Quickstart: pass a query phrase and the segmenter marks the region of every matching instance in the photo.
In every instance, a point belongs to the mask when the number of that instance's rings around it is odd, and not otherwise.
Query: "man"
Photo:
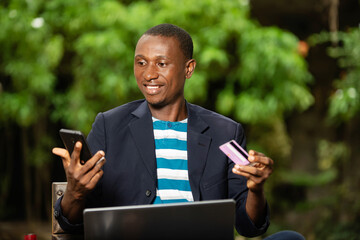
[[[55,215],[63,229],[69,231],[81,228],[82,212],[85,207],[96,207],[162,203],[174,201],[195,201],[230,198],[236,199],[236,228],[239,234],[250,237],[261,235],[266,231],[269,225],[269,213],[264,194],[264,183],[272,173],[273,161],[261,153],[250,150],[249,161],[257,164],[253,166],[237,166],[218,149],[220,145],[232,139],[236,140],[242,147],[246,146],[244,131],[241,125],[228,118],[187,102],[184,97],[184,82],[191,77],[197,62],[192,58],[193,48],[192,40],[189,34],[179,27],[169,24],[161,24],[150,29],[143,34],[136,45],[134,63],[134,74],[139,88],[146,99],[132,102],[98,115],[88,138],[90,147],[95,155],[83,165],[80,164],[79,153],[81,149],[81,143],[77,142],[71,157],[65,149],[54,148],[52,152],[62,158],[68,184],[64,196],[55,204]],[[106,156],[106,161],[98,161]]]

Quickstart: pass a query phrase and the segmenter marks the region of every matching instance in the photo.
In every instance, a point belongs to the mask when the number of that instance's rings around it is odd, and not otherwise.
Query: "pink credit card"
[[[236,141],[232,140],[224,144],[219,147],[221,151],[223,151],[235,164],[244,165],[249,165],[250,163],[248,160],[248,154]]]

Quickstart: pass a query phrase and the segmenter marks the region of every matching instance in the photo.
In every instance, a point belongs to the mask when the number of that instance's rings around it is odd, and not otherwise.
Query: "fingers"
[[[245,177],[249,179],[252,177],[261,178],[263,178],[267,179],[271,174],[272,173],[272,169],[264,168],[260,168],[256,167],[248,166],[235,165],[233,169],[232,168],[233,173],[244,176]]]
[[[62,158],[64,169],[65,169],[70,165],[71,159],[69,153],[66,149],[62,148],[53,148],[52,151],[53,154],[58,156]]]
[[[73,160],[69,163],[74,166],[75,165],[79,164],[80,162],[80,155],[82,147],[82,143],[79,141],[77,141],[74,146],[73,152],[72,152],[71,156],[71,160]]]
[[[256,177],[261,177],[262,175],[262,171],[255,167],[249,166],[244,166],[236,164],[232,169],[233,173],[244,176],[245,177],[249,179],[249,178],[253,176]]]
[[[62,148],[56,148],[58,147],[52,149],[52,153],[62,158],[66,158],[66,156],[70,156],[69,155],[67,150]]]
[[[97,169],[98,170],[102,169],[101,168],[105,163],[105,153],[102,151],[98,151],[94,156],[85,163],[81,169],[83,174],[85,174],[91,170]]]
[[[80,154],[82,147],[82,143],[79,141],[75,143],[73,151],[71,155],[71,157],[69,153],[66,149],[60,148],[53,148],[52,153],[53,151],[53,154],[57,155],[62,158],[64,167],[65,169],[70,165],[74,167],[75,166],[80,163]]]
[[[91,163],[94,164],[92,168],[88,173],[88,174],[90,177],[90,182],[95,181],[96,184],[99,179],[100,179],[103,173],[103,172],[101,169],[105,163],[106,161],[105,156],[104,158],[104,153],[103,151],[99,151],[91,160]]]
[[[87,189],[93,189],[96,185],[99,180],[100,180],[103,175],[103,171],[101,170],[97,172],[91,179],[86,186]]]
[[[262,153],[254,151],[255,150],[250,150],[248,160],[252,163],[260,163],[271,168],[273,168],[272,167],[274,163],[272,159],[267,157]]]
[[[97,161],[95,165],[97,165],[105,161],[105,157],[104,156],[102,157]]]
[[[231,170],[236,174],[245,177],[248,181],[247,180],[247,185],[250,190],[257,190],[262,189],[263,186],[269,176],[270,176],[271,172],[267,171],[259,170],[258,168],[246,166],[235,165],[233,169]]]
[[[68,184],[67,189],[70,193],[78,199],[80,199],[87,195],[88,192],[94,188],[103,175],[103,170],[101,169],[104,165],[106,161],[104,151],[98,151],[92,158],[87,161],[84,165],[80,164],[80,154],[82,146],[81,142],[77,142],[74,147],[73,154],[72,152],[71,157],[69,153],[66,149],[60,148],[53,148],[52,153],[62,158],[67,180]]]
[[[249,153],[249,155],[255,156],[256,155],[260,156],[264,156],[266,155],[260,152],[257,152],[253,150],[250,150]]]
[[[257,152],[253,150],[250,150],[248,159],[251,163],[250,165],[244,166],[239,165],[235,165],[232,170],[233,173],[239,175],[244,176],[248,181],[247,186],[248,184],[249,189],[253,190],[257,190],[262,189],[262,186],[272,173],[273,169],[273,165],[274,163],[272,159],[267,157],[263,153]]]
[[[104,158],[105,153],[102,151],[98,151],[94,156],[83,165],[80,166],[78,171],[76,172],[74,177],[78,180],[80,184],[86,188],[88,188],[90,183],[91,186],[95,186],[98,181],[101,177],[103,173],[101,169],[105,163],[106,161],[105,156]]]

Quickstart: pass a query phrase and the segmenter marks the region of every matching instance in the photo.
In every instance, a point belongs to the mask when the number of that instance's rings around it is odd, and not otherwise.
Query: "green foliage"
[[[61,52],[62,37],[50,35],[48,26],[44,25],[42,18],[37,18],[36,14],[34,11],[35,6],[28,6],[27,12],[17,8],[22,4],[15,1],[10,4],[8,9],[0,8],[0,20],[1,24],[0,37],[0,45],[2,49],[0,57],[1,61],[0,68],[1,83],[0,94],[0,112],[3,112],[0,116],[0,121],[15,121],[21,126],[29,126],[46,113],[50,105],[50,97],[55,85],[56,79],[54,70],[61,58]]]
[[[326,185],[327,184],[334,180],[337,176],[337,171],[334,169],[331,169],[324,171],[316,175],[310,173],[304,172],[289,172],[285,171],[280,174],[282,182],[285,183],[289,183],[296,186],[301,186],[310,187]]]
[[[329,220],[326,221],[320,224],[321,226],[316,229],[319,233],[318,235],[319,239],[336,240],[341,240],[345,239],[350,240],[357,240],[359,239],[360,231],[359,232],[360,226],[360,222],[359,220],[349,223],[337,223],[333,227],[333,223]],[[329,228],[333,229],[331,230],[333,231],[329,231]]]
[[[305,109],[312,103],[313,99],[306,86],[310,79],[305,62],[297,52],[297,39],[292,35],[273,27],[269,28],[262,27],[248,18],[249,9],[248,1],[220,1],[210,0],[177,2],[164,0],[148,2],[136,1],[126,5],[118,1],[42,1],[28,2],[10,1],[9,6],[1,8],[1,18],[0,43],[2,47],[0,72],[2,77],[1,112],[1,121],[15,120],[22,126],[29,126],[42,116],[50,114],[53,122],[61,121],[67,126],[88,132],[97,112],[103,111],[131,100],[141,97],[132,73],[133,53],[138,37],[148,28],[159,23],[168,22],[179,25],[189,31],[194,40],[195,54],[198,64],[194,77],[187,82],[185,93],[189,101],[201,103],[208,101],[216,102],[217,110],[223,114],[230,115],[245,123],[265,121],[274,116],[281,116],[284,112],[296,108]],[[223,89],[217,89],[217,99],[207,99],[212,84],[218,84]]]
[[[276,28],[262,28],[254,25],[242,34],[239,32],[238,48],[237,51],[238,66],[228,73],[228,80],[225,89],[221,92],[217,102],[218,109],[225,114],[229,114],[234,110],[236,118],[246,123],[264,122],[277,117],[282,117],[285,111],[293,110],[295,108],[303,110],[313,103],[313,98],[305,85],[312,79],[306,69],[306,64],[304,60],[297,52],[297,39],[291,34],[281,31]]]
[[[339,80],[334,81],[334,92],[330,98],[329,117],[333,122],[348,121],[360,112],[360,84],[359,80],[360,76],[360,28],[354,28],[349,30],[346,32],[338,32],[336,35],[339,41],[336,45],[328,48],[328,54],[332,57],[337,59],[339,67],[343,70]],[[324,32],[313,36],[309,39],[313,44],[317,44],[329,42],[334,34]]]
[[[348,147],[347,147],[345,143],[333,143],[323,140],[322,139],[319,143],[318,150],[318,161],[319,169],[322,170],[326,170],[337,167],[341,161],[344,162],[348,159],[350,155],[350,151]]]

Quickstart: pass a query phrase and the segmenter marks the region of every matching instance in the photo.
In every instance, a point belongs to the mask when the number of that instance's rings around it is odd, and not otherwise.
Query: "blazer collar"
[[[151,113],[146,100],[143,100],[140,104],[132,113],[132,114],[138,118],[147,117],[151,117]]]

